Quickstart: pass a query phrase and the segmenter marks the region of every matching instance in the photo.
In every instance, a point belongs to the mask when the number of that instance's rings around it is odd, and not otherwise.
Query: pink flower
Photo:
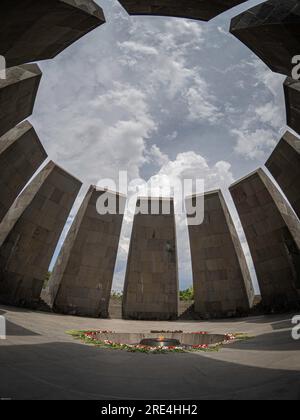
[[[208,348],[208,345],[203,344],[201,345],[193,345],[192,347],[195,349],[204,349]]]

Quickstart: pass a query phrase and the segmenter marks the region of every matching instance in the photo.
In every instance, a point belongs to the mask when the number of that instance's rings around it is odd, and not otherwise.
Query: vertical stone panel
[[[262,297],[263,304],[270,309],[278,309],[291,307],[299,302],[300,276],[300,226],[299,221],[286,201],[265,173],[261,169],[232,185],[230,190],[242,223],[254,262]]]
[[[20,66],[7,69],[6,75],[6,79],[0,81],[0,137],[19,123],[27,118],[32,114],[35,101],[42,74],[38,66],[34,64]]]
[[[56,311],[76,315],[98,317],[107,317],[113,278],[126,200],[124,196],[111,192],[97,190],[95,186],[91,186],[85,198],[69,232],[51,276],[49,284],[50,303]],[[103,196],[105,194],[117,202],[117,214],[108,214],[102,215],[97,212],[96,205],[98,198]]]
[[[292,134],[287,131],[280,141],[272,154],[266,164],[267,167],[283,191],[299,218],[300,218],[300,140]]]
[[[189,232],[192,260],[195,301],[195,312],[206,318],[234,316],[248,313],[254,297],[254,292],[248,267],[234,224],[221,191],[213,191],[204,194],[204,221],[201,225],[189,225]]]
[[[25,63],[50,59],[54,57],[73,43],[89,32],[105,22],[103,11],[93,0],[1,0],[0,35],[0,52],[6,59],[8,67],[19,65]]]
[[[284,89],[286,109],[287,119],[287,125],[297,133],[300,135],[300,81],[290,78],[286,78],[284,85]]]
[[[178,315],[179,292],[178,286],[177,248],[176,237],[174,203],[172,199],[152,199],[152,203],[157,209],[156,214],[150,214],[151,202],[150,198],[140,198],[137,203],[137,208],[141,208],[148,209],[148,214],[136,214],[134,221],[129,254],[125,284],[123,302],[123,317],[126,319],[144,319],[165,320],[176,319]],[[165,207],[169,208],[169,214],[166,214]]]
[[[269,0],[255,6],[233,18],[231,24],[230,32],[241,41],[257,55],[272,71],[284,74],[290,77],[294,66],[293,59],[299,52],[300,30],[300,5],[299,0]]]
[[[0,222],[18,195],[39,167],[46,159],[47,155],[34,129],[27,120],[11,130],[0,138]]]
[[[6,304],[27,305],[31,306],[38,302],[43,284],[46,278],[47,272],[61,233],[66,222],[75,199],[81,186],[80,182],[53,163],[51,161],[33,180],[18,197],[0,225],[0,301]]]
[[[233,7],[245,2],[247,0],[168,0],[118,0],[130,15],[148,15],[165,16],[180,17],[208,21]]]

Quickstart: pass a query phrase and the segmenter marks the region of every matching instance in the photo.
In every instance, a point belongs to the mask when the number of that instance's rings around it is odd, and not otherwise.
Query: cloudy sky
[[[43,75],[34,114],[31,120],[48,152],[50,158],[83,181],[84,185],[68,223],[68,227],[89,185],[105,178],[118,179],[119,170],[127,170],[129,178],[155,179],[160,186],[166,178],[204,178],[206,190],[222,188],[235,221],[251,267],[248,250],[227,187],[234,181],[263,165],[285,130],[285,120],[282,81],[284,77],[274,74],[245,47],[229,33],[230,17],[262,1],[253,0],[224,14],[208,23],[174,18],[152,17],[129,17],[117,0],[96,0],[105,12],[107,23],[80,40],[53,60],[40,63]],[[188,237],[185,223],[179,219],[178,236],[180,284],[183,289],[192,283]],[[126,214],[115,275],[114,289],[122,290],[132,219]]]

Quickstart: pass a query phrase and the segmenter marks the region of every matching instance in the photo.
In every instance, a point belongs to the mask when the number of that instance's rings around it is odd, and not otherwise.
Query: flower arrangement
[[[225,344],[229,343],[237,339],[237,335],[229,333],[227,334],[225,334]]]
[[[104,340],[104,344],[109,347],[122,350],[126,350],[130,352],[156,353],[177,352],[183,352],[184,348],[181,346],[168,346],[156,347],[146,346],[138,344],[128,344],[116,343],[109,340]]]
[[[86,336],[92,339],[95,338],[96,340],[97,335],[100,334],[111,334],[114,332],[110,331],[103,331],[96,330],[92,331],[82,331]]]
[[[181,334],[184,332],[181,330],[175,330],[173,331],[169,330],[152,330],[149,332],[156,334]]]
[[[212,345],[203,344],[187,346],[183,345],[177,346],[172,346],[152,347],[139,344],[131,344],[115,342],[107,339],[103,340],[98,339],[99,334],[113,334],[113,331],[75,331],[73,330],[65,332],[75,338],[81,340],[87,344],[92,344],[102,348],[107,348],[119,350],[125,350],[129,352],[138,352],[155,354],[159,354],[173,352],[181,353],[185,352],[202,351],[210,352],[213,351],[217,351],[224,345],[232,342],[236,340],[240,340],[249,339],[249,337],[244,334],[233,334],[229,333],[224,335],[224,339],[222,342]],[[207,335],[207,332],[194,332],[193,334]],[[167,332],[171,334],[175,332]],[[162,334],[162,331],[158,332]]]

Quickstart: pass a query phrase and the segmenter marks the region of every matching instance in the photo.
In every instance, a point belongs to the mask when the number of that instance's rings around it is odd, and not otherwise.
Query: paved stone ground
[[[291,340],[291,315],[259,317],[236,320],[209,322],[142,322],[115,320],[99,320],[34,312],[10,307],[0,306],[0,314],[6,317],[8,325],[7,340],[0,340],[0,398],[27,399],[177,399],[300,399],[300,341]],[[64,333],[68,329],[95,329],[93,328],[127,332],[148,331],[152,329],[181,329],[188,332],[203,330],[217,333],[242,332],[256,336],[252,340],[228,345],[217,353],[151,355],[99,349],[79,343]]]

